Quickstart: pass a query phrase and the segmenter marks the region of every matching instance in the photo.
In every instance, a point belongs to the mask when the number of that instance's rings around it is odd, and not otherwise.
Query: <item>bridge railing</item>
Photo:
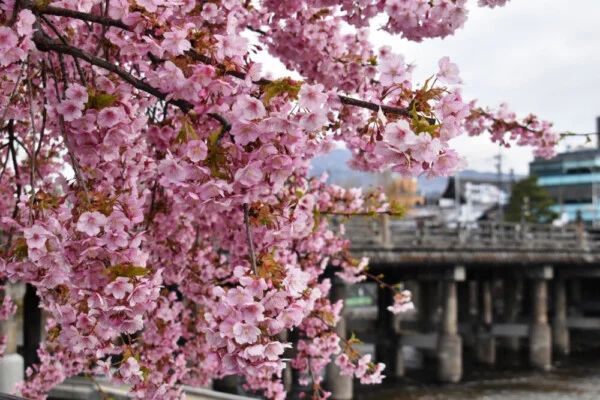
[[[576,226],[558,227],[547,224],[530,224],[490,221],[471,223],[452,226],[433,225],[424,221],[414,222],[399,220],[392,220],[387,216],[383,216],[378,219],[357,217],[351,219],[345,225],[345,237],[351,241],[353,247],[373,247],[378,246],[398,248],[412,248],[416,247],[431,248],[499,248],[563,249],[600,247],[600,232],[595,233],[586,231]]]

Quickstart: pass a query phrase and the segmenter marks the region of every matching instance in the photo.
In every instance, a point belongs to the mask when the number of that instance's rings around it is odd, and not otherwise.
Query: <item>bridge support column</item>
[[[429,280],[425,280],[419,282],[419,307],[418,305],[420,331],[425,332],[431,332],[435,330],[436,324],[436,316],[438,309],[437,282]]]
[[[503,282],[504,312],[503,318],[505,323],[512,324],[516,323],[520,312],[523,288],[523,280],[512,279],[508,279]],[[520,342],[520,338],[515,336],[508,336],[500,338],[500,345],[506,350],[513,353],[513,354],[519,352]]]
[[[581,279],[577,278],[569,279],[569,306],[571,307],[570,314],[575,315],[581,316],[581,307],[580,309],[582,298],[582,290]]]
[[[555,314],[552,326],[553,345],[556,352],[561,355],[565,355],[569,354],[570,350],[569,330],[567,324],[567,301],[565,281],[561,279],[556,279],[554,282],[554,302]]]
[[[443,284],[443,313],[437,346],[438,354],[438,379],[442,382],[459,382],[462,376],[462,340],[457,332],[457,289],[455,281],[445,281]]]
[[[395,376],[398,377],[403,377],[405,374],[405,369],[403,351],[403,347],[401,343],[401,339],[399,336],[397,339],[396,351],[395,356],[396,354],[395,361]]]
[[[548,324],[547,311],[547,281],[539,278],[532,281],[532,302],[531,306],[532,319],[529,336],[529,359],[532,367],[545,370],[551,369],[552,341],[551,329]]]
[[[327,385],[328,389],[331,393],[331,399],[336,400],[351,400],[353,397],[353,376],[342,376],[340,368],[332,361],[327,368]],[[346,297],[346,284],[335,282],[331,290],[330,296],[332,303],[337,301]],[[340,319],[335,329],[336,334],[342,339],[346,339],[347,335],[346,320],[344,315],[346,311],[342,310],[340,314]]]
[[[22,356],[17,353],[18,329],[16,315],[14,315],[8,319],[0,322],[0,337],[6,336],[5,351],[4,357],[0,359],[0,393],[11,393],[14,389],[16,383],[24,379],[24,360]],[[10,296],[15,304],[22,303],[25,292],[25,288],[24,284],[18,284],[14,285],[5,285],[5,293]]]
[[[479,301],[480,320],[477,332],[476,345],[476,357],[477,361],[486,364],[494,364],[496,360],[495,339],[491,334],[491,328],[493,316],[492,291],[491,283],[489,280],[480,282]]]

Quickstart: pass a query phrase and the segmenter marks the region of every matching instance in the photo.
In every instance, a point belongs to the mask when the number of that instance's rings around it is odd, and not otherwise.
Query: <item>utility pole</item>
[[[498,218],[499,222],[504,220],[504,211],[502,201],[502,160],[503,158],[501,150],[500,150],[497,156],[493,157],[497,159],[496,167],[497,167],[498,194],[498,208],[499,206]]]
[[[460,178],[459,176],[460,172],[457,172],[455,176],[454,175],[455,195],[456,219],[457,227],[460,227],[461,217],[461,203]]]

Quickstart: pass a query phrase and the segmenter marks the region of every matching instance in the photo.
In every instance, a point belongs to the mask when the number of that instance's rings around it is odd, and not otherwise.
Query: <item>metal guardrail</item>
[[[351,247],[358,248],[372,247],[403,248],[463,249],[468,248],[482,249],[486,248],[503,249],[588,249],[600,249],[600,234],[587,231],[579,227],[558,227],[547,224],[527,224],[503,222],[478,222],[454,227],[442,226],[433,226],[426,223],[414,224],[416,226],[396,225],[386,215],[378,220],[358,217],[351,218],[345,225],[345,237],[351,241]]]
[[[1,393],[0,394],[0,400],[27,400],[26,398],[22,397],[15,396],[7,394]]]
[[[116,400],[127,400],[131,399],[129,392],[130,386],[126,385],[115,386],[108,384],[103,378],[98,378],[98,383],[102,388],[102,392],[99,391],[97,386],[92,384],[86,379],[74,377],[54,387],[49,394],[48,399],[75,400],[102,400],[106,395],[110,398]],[[192,400],[253,400],[256,398],[220,392],[204,388],[197,388],[183,385],[184,391],[187,399]],[[0,400],[29,400],[23,397],[0,393]]]

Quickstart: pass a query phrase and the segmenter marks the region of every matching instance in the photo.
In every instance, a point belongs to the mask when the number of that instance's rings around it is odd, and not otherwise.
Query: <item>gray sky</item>
[[[417,83],[438,72],[437,62],[445,54],[460,67],[463,83],[463,96],[464,100],[479,99],[479,105],[495,107],[504,102],[521,117],[533,112],[541,118],[554,122],[556,130],[588,133],[595,131],[595,117],[600,114],[596,93],[600,93],[600,0],[512,0],[504,7],[491,10],[475,7],[476,0],[470,0],[471,12],[465,27],[449,38],[413,43],[373,29],[371,40],[376,44],[391,44],[394,51],[405,55],[407,62],[414,62],[417,66],[414,76]],[[454,140],[453,145],[467,158],[470,168],[485,171],[495,171],[493,156],[499,153],[498,145],[492,144],[488,137],[472,138],[464,136]],[[531,148],[514,147],[502,150],[506,173],[510,167],[520,174],[528,174],[528,164],[533,158]],[[559,145],[561,150],[585,145],[585,138],[572,138]],[[266,69],[278,76],[283,71],[272,62],[261,57]]]

